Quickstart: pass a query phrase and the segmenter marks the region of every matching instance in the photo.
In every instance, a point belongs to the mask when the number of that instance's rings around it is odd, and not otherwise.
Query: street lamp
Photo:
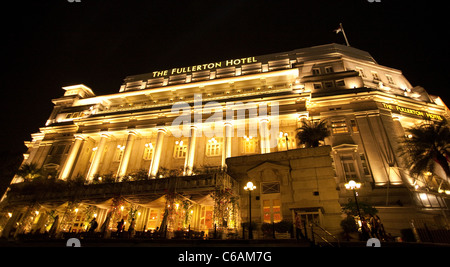
[[[349,182],[345,184],[345,187],[348,191],[349,189],[353,191],[354,196],[357,209],[360,220],[362,221],[362,217],[360,211],[357,199],[357,194],[356,189],[359,189],[361,187],[361,183],[358,183],[353,180],[350,180]]]
[[[251,223],[251,192],[256,189],[256,186],[253,185],[253,183],[249,181],[245,187],[244,186],[244,190],[248,191],[249,195],[249,203],[248,207],[249,211],[249,224],[248,228],[249,234],[249,239],[253,239],[253,235]]]
[[[289,150],[288,141],[289,141],[288,137],[288,133],[286,133],[280,132],[280,138],[283,138],[284,135],[285,138],[286,150]]]

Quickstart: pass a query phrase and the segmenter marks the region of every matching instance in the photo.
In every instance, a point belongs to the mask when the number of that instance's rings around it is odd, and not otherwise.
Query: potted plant
[[[291,236],[293,225],[291,221],[283,220],[282,221],[275,223],[274,222],[275,233],[275,237],[278,239],[287,239],[291,237]]]

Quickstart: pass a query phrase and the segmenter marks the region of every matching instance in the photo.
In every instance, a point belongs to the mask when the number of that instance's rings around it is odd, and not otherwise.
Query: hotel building
[[[210,233],[214,228],[239,230],[248,219],[248,195],[243,188],[249,180],[257,186],[252,195],[252,220],[258,224],[292,220],[295,213],[300,214],[305,222],[315,221],[333,233],[341,231],[339,224],[343,217],[341,205],[353,199],[353,192],[343,186],[350,180],[360,181],[359,200],[376,207],[387,231],[399,236],[401,229],[410,227],[411,220],[427,220],[444,224],[448,215],[448,183],[429,186],[408,174],[408,167],[399,154],[399,139],[405,136],[405,129],[426,120],[439,121],[450,116],[449,110],[438,96],[429,95],[424,88],[411,85],[400,70],[380,65],[365,51],[337,44],[328,44],[268,55],[240,58],[157,71],[126,77],[118,93],[97,96],[91,88],[82,84],[64,87],[64,96],[52,100],[54,108],[45,125],[25,143],[28,148],[23,164],[34,164],[45,171],[48,180],[34,183],[16,175],[2,200],[2,210],[8,215],[2,226],[4,236],[38,231],[69,232],[84,231],[92,218],[96,217],[99,225],[96,232],[116,231],[117,221],[123,218],[127,227],[133,217],[136,222],[135,230],[141,232],[166,228],[172,233],[187,228],[200,232]],[[297,130],[305,120],[326,120],[330,134],[318,148],[303,148],[296,138]]]

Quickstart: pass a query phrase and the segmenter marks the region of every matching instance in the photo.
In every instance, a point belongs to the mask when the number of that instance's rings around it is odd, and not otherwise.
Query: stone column
[[[164,136],[168,132],[164,129],[162,128],[157,130],[157,136],[156,143],[154,148],[152,160],[150,166],[149,173],[149,177],[151,178],[155,178],[158,172],[160,162],[161,154],[163,147]]]
[[[108,137],[109,139],[109,135],[105,134],[102,134],[94,157],[91,163],[87,176],[87,180],[90,181],[91,181],[98,172],[98,168],[100,163],[102,159],[103,153],[106,146],[106,141]]]
[[[186,156],[185,164],[184,169],[184,175],[192,175],[194,159],[195,154],[196,138],[197,130],[197,126],[191,126],[190,130],[190,134],[188,148]]]
[[[80,148],[84,140],[81,136],[75,136],[75,140],[73,145],[70,150],[67,158],[65,164],[64,164],[59,176],[59,179],[66,180],[70,177],[73,167],[77,157],[80,150]]]
[[[269,132],[268,125],[269,121],[267,118],[264,118],[260,119],[260,128],[259,126],[260,136],[261,154],[270,153],[270,145]]]
[[[226,168],[226,158],[232,157],[231,156],[231,152],[232,142],[231,140],[233,132],[233,126],[231,122],[226,122],[225,121],[224,126],[225,131],[223,140],[222,159],[222,166],[221,164],[222,169]]]
[[[131,153],[135,139],[137,133],[131,130],[128,134],[124,152],[121,160],[119,166],[117,176],[120,180],[121,178],[122,177],[126,175],[126,174]]]

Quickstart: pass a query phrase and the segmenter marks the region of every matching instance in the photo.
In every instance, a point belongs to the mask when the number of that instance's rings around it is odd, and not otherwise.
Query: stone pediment
[[[263,181],[272,181],[276,180],[282,182],[282,184],[287,184],[288,180],[288,175],[290,167],[283,165],[278,164],[271,162],[264,162],[252,168],[247,171],[248,178]]]
[[[343,143],[345,144],[336,145],[338,146],[334,146],[331,148],[335,151],[346,150],[356,150],[357,152],[358,146],[359,145],[351,144]]]

